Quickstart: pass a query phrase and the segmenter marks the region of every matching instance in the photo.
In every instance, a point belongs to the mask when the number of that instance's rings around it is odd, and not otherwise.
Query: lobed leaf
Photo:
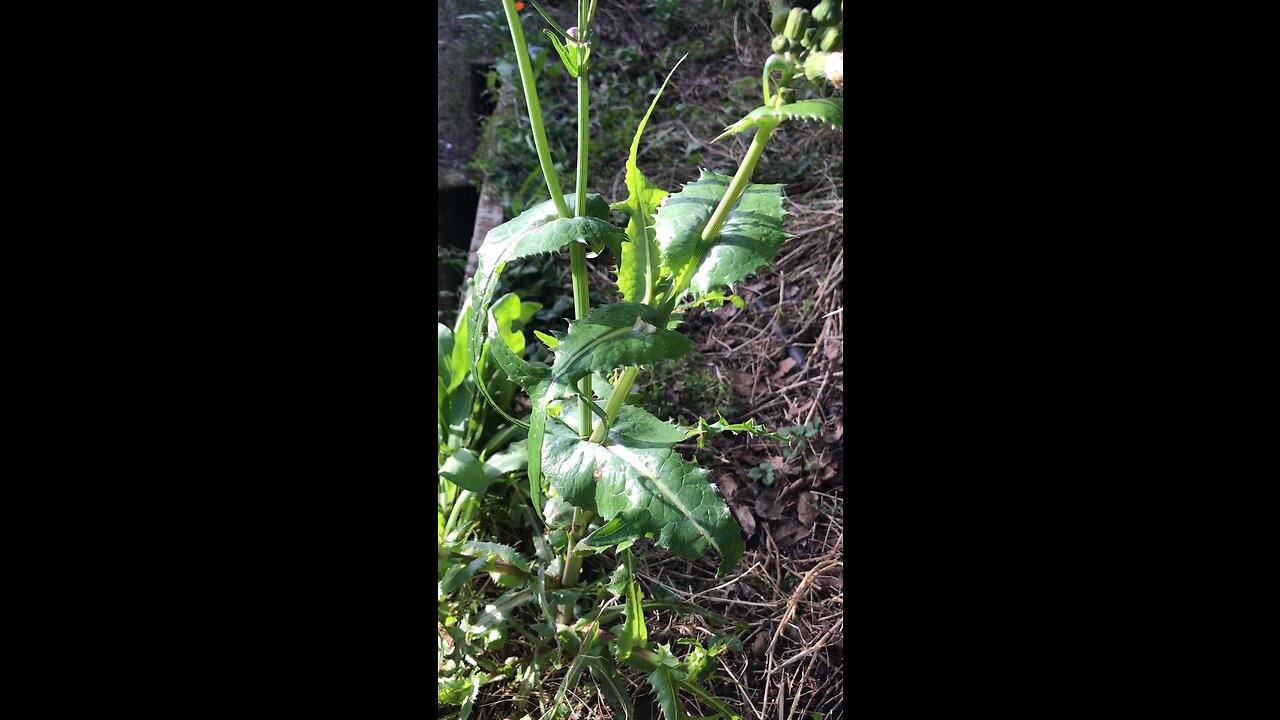
[[[663,710],[664,720],[681,720],[687,716],[676,692],[678,682],[683,679],[683,673],[677,669],[678,662],[671,653],[668,645],[658,646],[657,652],[660,662],[659,666],[647,677]]]
[[[626,302],[643,302],[659,278],[659,261],[657,248],[653,238],[653,215],[659,205],[670,193],[652,184],[638,168],[637,159],[640,138],[662,94],[675,71],[687,56],[687,53],[672,69],[655,95],[646,113],[639,123],[631,145],[626,167],[626,184],[629,194],[627,200],[611,207],[628,213],[629,218],[626,234],[630,241],[623,244],[617,272],[619,290]]]
[[[727,191],[731,178],[702,169],[699,180],[688,184],[678,193],[668,198],[658,210],[655,220],[656,241],[662,253],[663,263],[673,275],[674,287],[687,287],[699,296],[744,281],[772,259],[789,236],[782,230],[782,185],[749,184],[715,237],[705,240],[700,237],[716,207]]]
[[[706,471],[686,461],[664,441],[668,436],[657,426],[666,425],[637,407],[624,405],[604,444],[587,442],[560,418],[548,422],[544,450],[544,470],[551,485],[566,500],[576,506],[599,514],[606,522],[633,508],[645,508],[650,515],[641,529],[653,533],[657,544],[693,561],[710,547],[722,558],[717,573],[721,578],[736,564],[745,548],[739,527]],[[576,417],[576,400],[564,401],[559,417]]]
[[[619,662],[625,662],[636,648],[646,649],[648,637],[643,615],[641,590],[639,584],[634,578],[634,564],[633,555],[628,549],[622,552],[624,564],[630,577],[626,593],[625,622],[616,635],[616,657]]]
[[[491,230],[477,252],[478,263],[470,298],[471,308],[467,344],[472,366],[478,364],[482,346],[488,335],[489,306],[503,268],[512,261],[558,250],[572,242],[581,242],[589,246],[591,253],[599,253],[605,245],[617,246],[623,233],[608,221],[608,206],[598,195],[588,194],[584,217],[560,218],[552,200],[538,204],[511,220]],[[576,210],[577,194],[563,196],[571,212]]]
[[[645,364],[679,357],[693,350],[693,342],[676,332],[656,327],[652,323],[657,320],[657,309],[635,303],[615,303],[594,308],[582,319],[571,321],[568,334],[557,334],[559,342],[552,368],[552,383],[569,384],[592,372],[613,370],[618,367]]]
[[[756,109],[737,122],[727,127],[723,133],[711,142],[714,142],[752,127],[775,126],[784,121],[793,120],[814,120],[843,130],[843,97],[832,97],[805,100],[784,105],[777,108],[765,106]]]

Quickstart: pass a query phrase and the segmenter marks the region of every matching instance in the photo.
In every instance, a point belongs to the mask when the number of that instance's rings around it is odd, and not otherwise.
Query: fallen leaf
[[[745,535],[748,539],[754,535],[757,525],[755,518],[750,508],[744,505],[736,504],[731,504],[730,506],[733,513],[739,524],[742,528]]]
[[[780,362],[777,370],[771,377],[771,379],[777,379],[790,372],[796,367],[797,363],[794,359],[789,357]]]
[[[727,500],[731,499],[737,494],[739,487],[737,480],[732,474],[721,474],[718,479],[718,483],[722,496]]]
[[[829,341],[825,341],[825,355],[827,359],[832,360],[839,358],[842,354],[842,346],[838,343],[834,342],[827,340]]]
[[[816,516],[816,512],[810,505],[812,494],[807,491],[799,493],[797,504],[797,516],[801,524],[807,527],[812,527]]]

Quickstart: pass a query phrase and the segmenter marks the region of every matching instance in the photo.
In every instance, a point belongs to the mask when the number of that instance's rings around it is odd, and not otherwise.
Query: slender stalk
[[[503,7],[512,38],[522,83],[531,126],[542,172],[551,198],[561,218],[572,217],[563,196],[558,176],[551,158],[527,46],[520,21],[513,0],[502,0]]]
[[[589,134],[589,95],[588,70],[581,66],[577,83],[578,95],[578,111],[577,116],[578,136],[575,215],[582,218],[585,214],[588,168]],[[589,310],[589,288],[584,245],[574,242],[570,248],[575,318],[582,319]],[[580,433],[585,436],[591,432],[591,412],[585,404],[580,404]],[[581,42],[587,39],[587,24],[583,3],[579,2],[577,41]],[[591,398],[591,378],[589,374],[580,381],[579,390],[584,397]]]
[[[577,218],[585,215],[588,167],[589,133],[589,91],[588,72],[585,65],[579,67],[577,120],[578,126],[578,142],[575,209]],[[573,587],[578,583],[583,558],[573,555],[573,549],[594,516],[592,512],[575,509],[569,535],[561,587]],[[586,266],[585,247],[580,243],[572,242],[570,249],[575,315],[577,319],[583,318],[589,310],[589,285]],[[585,4],[578,0],[578,22],[575,41],[581,43],[589,40],[589,21]],[[585,403],[580,403],[580,433],[585,436],[591,432],[591,412]],[[586,375],[579,383],[579,391],[585,399],[591,397],[591,377]],[[573,622],[573,605],[567,604],[560,609],[567,622]]]

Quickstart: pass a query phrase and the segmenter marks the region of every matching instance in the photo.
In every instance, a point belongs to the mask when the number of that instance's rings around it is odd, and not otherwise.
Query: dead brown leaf
[[[756,530],[757,523],[750,507],[740,504],[730,503],[731,509],[740,526],[741,526],[747,538],[752,537]]]
[[[721,490],[722,496],[727,500],[731,499],[737,494],[739,487],[737,480],[732,474],[721,474],[718,479],[718,484]]]
[[[801,524],[807,527],[812,527],[816,516],[816,512],[810,505],[812,494],[807,491],[799,493],[797,504],[797,516]]]
[[[770,377],[773,379],[777,379],[789,373],[796,367],[797,363],[794,359],[788,357],[778,364],[778,368]]]

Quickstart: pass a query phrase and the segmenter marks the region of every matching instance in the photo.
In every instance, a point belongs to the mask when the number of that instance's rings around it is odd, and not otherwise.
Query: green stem
[[[462,511],[465,505],[470,505],[470,499],[474,496],[473,492],[463,489],[456,497],[448,519],[445,525],[445,534],[446,536],[457,528],[460,520],[466,520],[462,516]]]
[[[571,214],[564,199],[558,177],[550,155],[538,97],[527,46],[520,21],[513,0],[502,0],[503,7],[512,38],[522,83],[531,126],[542,172],[550,195],[561,218],[570,218]]]
[[[614,387],[608,403],[605,408],[605,413],[611,426],[629,394],[636,379],[639,371],[639,367],[629,367],[624,370]],[[600,443],[604,440],[605,426],[602,421],[595,428],[590,438],[591,442]]]
[[[577,154],[575,211],[577,217],[583,217],[585,213],[588,169],[589,134],[589,90],[587,69],[583,67],[579,69],[578,85],[578,150]],[[582,319],[589,310],[589,284],[586,265],[585,248],[581,243],[573,242],[570,247],[575,319]],[[580,433],[585,436],[591,432],[591,413],[585,404],[580,404]],[[580,381],[579,390],[584,397],[591,398],[591,378],[589,374]],[[579,13],[579,37],[585,37],[583,11],[580,2]]]
[[[595,516],[592,512],[575,508],[572,524],[566,548],[566,556],[560,586],[565,588],[576,586],[579,579],[583,556],[574,554],[573,549],[584,534],[586,529]],[[575,620],[572,604],[568,603],[560,606],[561,622],[571,625]]]

